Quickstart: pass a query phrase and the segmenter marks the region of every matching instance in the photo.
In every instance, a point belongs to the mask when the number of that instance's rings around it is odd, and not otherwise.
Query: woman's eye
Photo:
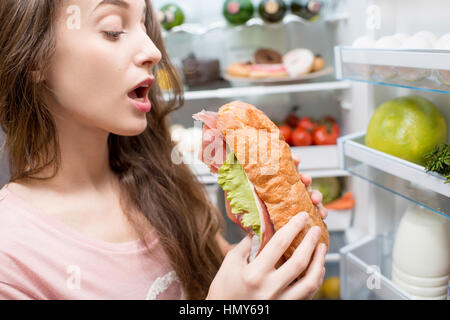
[[[110,39],[114,41],[116,41],[120,39],[120,35],[123,34],[127,33],[123,31],[103,31],[104,34]]]

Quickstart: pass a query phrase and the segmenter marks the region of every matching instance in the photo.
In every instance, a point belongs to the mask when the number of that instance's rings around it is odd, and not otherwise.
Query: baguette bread
[[[322,233],[319,241],[329,247],[329,236],[326,225],[322,220],[317,208],[312,202],[305,186],[302,182],[292,157],[289,145],[285,141],[277,126],[261,111],[252,105],[238,101],[234,101],[221,107],[218,112],[217,128],[223,136],[227,144],[231,148],[246,174],[250,182],[254,185],[255,191],[265,204],[275,231],[279,230],[295,215],[304,211],[308,213],[310,217],[309,223],[298,235],[284,254],[284,258],[288,259],[293,253],[295,249],[301,242],[310,228],[314,226],[320,226]],[[270,153],[270,158],[261,156],[263,148],[268,148],[267,153]],[[262,138],[261,132],[272,133],[269,138]]]

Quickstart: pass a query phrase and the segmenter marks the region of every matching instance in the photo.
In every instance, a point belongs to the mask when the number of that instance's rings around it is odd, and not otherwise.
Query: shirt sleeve
[[[0,281],[0,300],[31,300],[36,299],[24,291],[17,287],[13,285]]]

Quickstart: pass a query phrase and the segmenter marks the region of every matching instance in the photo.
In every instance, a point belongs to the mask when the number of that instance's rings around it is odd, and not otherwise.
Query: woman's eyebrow
[[[92,12],[91,14],[96,11],[99,7],[107,5],[112,5],[117,6],[124,9],[129,9],[130,6],[129,3],[123,0],[102,0],[95,8]],[[145,15],[145,14],[147,10],[146,6],[144,6],[143,14]]]

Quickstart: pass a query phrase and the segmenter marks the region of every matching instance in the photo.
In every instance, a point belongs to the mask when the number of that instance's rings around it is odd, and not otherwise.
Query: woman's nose
[[[141,66],[146,66],[150,69],[156,65],[160,61],[162,56],[160,51],[155,45],[151,39],[147,36],[143,43],[142,41],[141,44],[141,48],[137,55],[135,59],[136,65]]]

